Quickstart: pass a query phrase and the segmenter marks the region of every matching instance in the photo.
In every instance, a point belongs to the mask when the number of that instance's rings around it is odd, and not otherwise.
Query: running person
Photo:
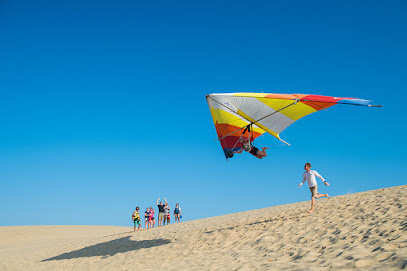
[[[299,189],[307,180],[309,188],[311,192],[311,209],[307,212],[311,213],[313,212],[315,205],[315,199],[318,198],[325,197],[330,198],[328,194],[319,194],[318,192],[318,188],[315,176],[319,178],[324,182],[325,186],[329,186],[329,182],[328,184],[323,177],[316,171],[315,170],[311,170],[311,165],[310,163],[306,163],[304,167],[305,171],[303,174],[303,179],[301,183],[299,185]]]
[[[175,222],[178,222],[176,221],[180,222],[181,210],[181,208],[180,208],[178,203],[177,203],[174,209],[174,212]]]

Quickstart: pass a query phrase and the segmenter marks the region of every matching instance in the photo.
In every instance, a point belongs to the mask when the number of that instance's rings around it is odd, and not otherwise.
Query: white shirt
[[[313,187],[317,185],[316,179],[315,176],[316,176],[322,180],[324,183],[325,181],[324,179],[317,171],[313,170],[308,171],[310,172],[305,171],[303,174],[303,179],[299,186],[302,186],[307,180],[309,188],[310,187]]]

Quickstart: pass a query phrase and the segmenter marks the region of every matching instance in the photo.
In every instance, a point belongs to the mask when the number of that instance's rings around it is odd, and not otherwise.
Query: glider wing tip
[[[292,146],[287,142],[285,141],[280,138],[278,138],[280,141],[289,146]]]

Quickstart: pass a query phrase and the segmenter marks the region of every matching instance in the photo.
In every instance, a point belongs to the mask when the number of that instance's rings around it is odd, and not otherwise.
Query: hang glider
[[[220,143],[227,158],[231,157],[230,154],[239,150],[243,147],[240,138],[245,138],[252,142],[256,138],[266,132],[288,145],[290,145],[280,138],[279,134],[293,123],[301,118],[310,114],[337,104],[343,104],[376,107],[382,107],[379,105],[371,105],[371,101],[357,98],[346,98],[316,95],[300,94],[278,94],[256,93],[224,93],[206,95],[207,100]]]

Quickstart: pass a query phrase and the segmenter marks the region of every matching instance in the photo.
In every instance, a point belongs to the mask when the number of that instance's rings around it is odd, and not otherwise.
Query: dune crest
[[[253,269],[268,270],[317,270],[322,269],[391,270],[407,268],[407,185],[400,186],[318,200],[314,214],[306,214],[310,201],[272,207],[181,223],[134,233],[130,227],[89,226],[38,226],[0,227],[0,270],[152,270],[164,267],[171,270],[194,269],[249,270]]]

